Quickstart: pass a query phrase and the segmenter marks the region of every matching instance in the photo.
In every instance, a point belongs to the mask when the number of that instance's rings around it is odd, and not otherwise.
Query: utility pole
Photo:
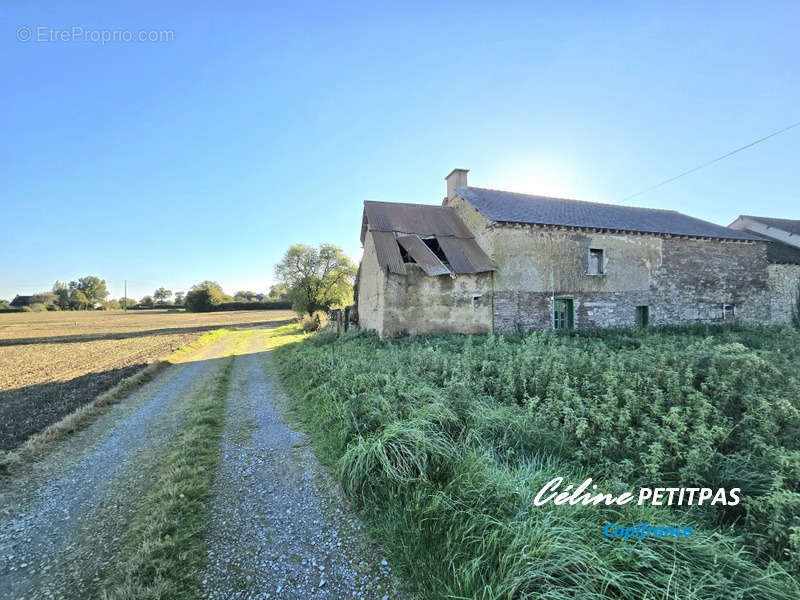
[[[124,290],[123,307],[125,313],[127,310],[127,280],[124,280]]]

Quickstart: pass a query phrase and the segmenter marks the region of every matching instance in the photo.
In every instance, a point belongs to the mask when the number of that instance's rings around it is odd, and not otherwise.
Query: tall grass
[[[537,333],[520,336],[445,336],[380,342],[369,333],[312,339],[277,350],[280,370],[322,459],[338,469],[345,492],[361,507],[374,532],[386,544],[396,565],[426,598],[800,598],[796,573],[800,523],[799,412],[800,333],[788,328],[698,328],[651,331],[604,331],[571,336]],[[743,487],[743,503],[738,508],[710,508],[535,506],[532,498],[546,482],[557,476],[576,484],[591,476],[603,491],[618,494],[645,485]],[[690,539],[611,540],[601,534],[607,522],[631,525],[646,521],[655,525],[694,525],[697,533]]]

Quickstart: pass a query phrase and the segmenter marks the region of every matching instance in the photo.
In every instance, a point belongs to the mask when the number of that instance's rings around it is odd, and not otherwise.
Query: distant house
[[[791,319],[793,302],[797,296],[800,283],[800,220],[796,220],[740,215],[729,227],[757,236],[766,241],[767,246],[769,298],[770,314],[773,320],[787,322]]]
[[[18,295],[11,301],[10,306],[17,308],[22,308],[22,307],[31,305],[33,302],[33,296],[29,295],[25,296]]]
[[[447,195],[441,205],[365,202],[360,235],[364,250],[357,286],[358,317],[362,327],[377,330],[381,336],[443,332],[510,332],[527,330],[723,322],[734,319],[758,322],[786,322],[790,297],[775,287],[768,252],[769,242],[759,233],[721,226],[673,211],[588,202],[468,187],[466,169],[456,169],[446,177]]]

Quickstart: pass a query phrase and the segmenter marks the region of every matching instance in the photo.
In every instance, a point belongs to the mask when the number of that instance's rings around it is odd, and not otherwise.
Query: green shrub
[[[316,311],[311,315],[303,315],[301,322],[301,326],[304,332],[311,332],[318,331],[325,328],[329,322],[328,314],[322,311]]]
[[[272,301],[254,302],[224,302],[216,306],[213,310],[221,311],[244,310],[288,310],[292,308],[291,302],[285,301]]]
[[[609,330],[563,336],[545,332],[508,336],[439,336],[380,341],[370,332],[347,334],[337,338],[318,336],[277,350],[278,363],[296,409],[307,424],[319,456],[339,471],[344,491],[361,509],[396,563],[429,598],[800,598],[797,576],[800,558],[800,332],[788,327],[699,327],[656,330]],[[534,507],[532,498],[545,482],[559,475],[574,484],[592,476],[602,490],[617,494],[640,487],[742,487],[742,503],[736,506],[683,509],[629,505],[621,507]],[[701,535],[672,542],[619,542],[606,539],[601,530],[606,522],[633,524],[640,522],[694,524]]]

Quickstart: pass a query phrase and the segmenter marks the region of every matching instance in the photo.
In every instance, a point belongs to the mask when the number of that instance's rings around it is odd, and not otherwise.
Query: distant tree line
[[[68,283],[56,281],[51,291],[27,296],[18,296],[12,301],[0,300],[0,311],[18,310],[27,311],[60,310],[105,310],[171,308],[183,308],[191,312],[205,312],[223,310],[268,309],[293,309],[299,314],[313,315],[317,311],[326,311],[353,304],[353,286],[357,268],[341,249],[331,244],[321,244],[318,248],[297,244],[289,248],[281,261],[275,268],[277,283],[271,286],[267,295],[247,290],[239,290],[232,296],[225,293],[218,282],[207,280],[192,286],[188,292],[178,292],[162,287],[136,301],[131,298],[108,299],[109,294],[106,281],[96,276],[87,276]]]

